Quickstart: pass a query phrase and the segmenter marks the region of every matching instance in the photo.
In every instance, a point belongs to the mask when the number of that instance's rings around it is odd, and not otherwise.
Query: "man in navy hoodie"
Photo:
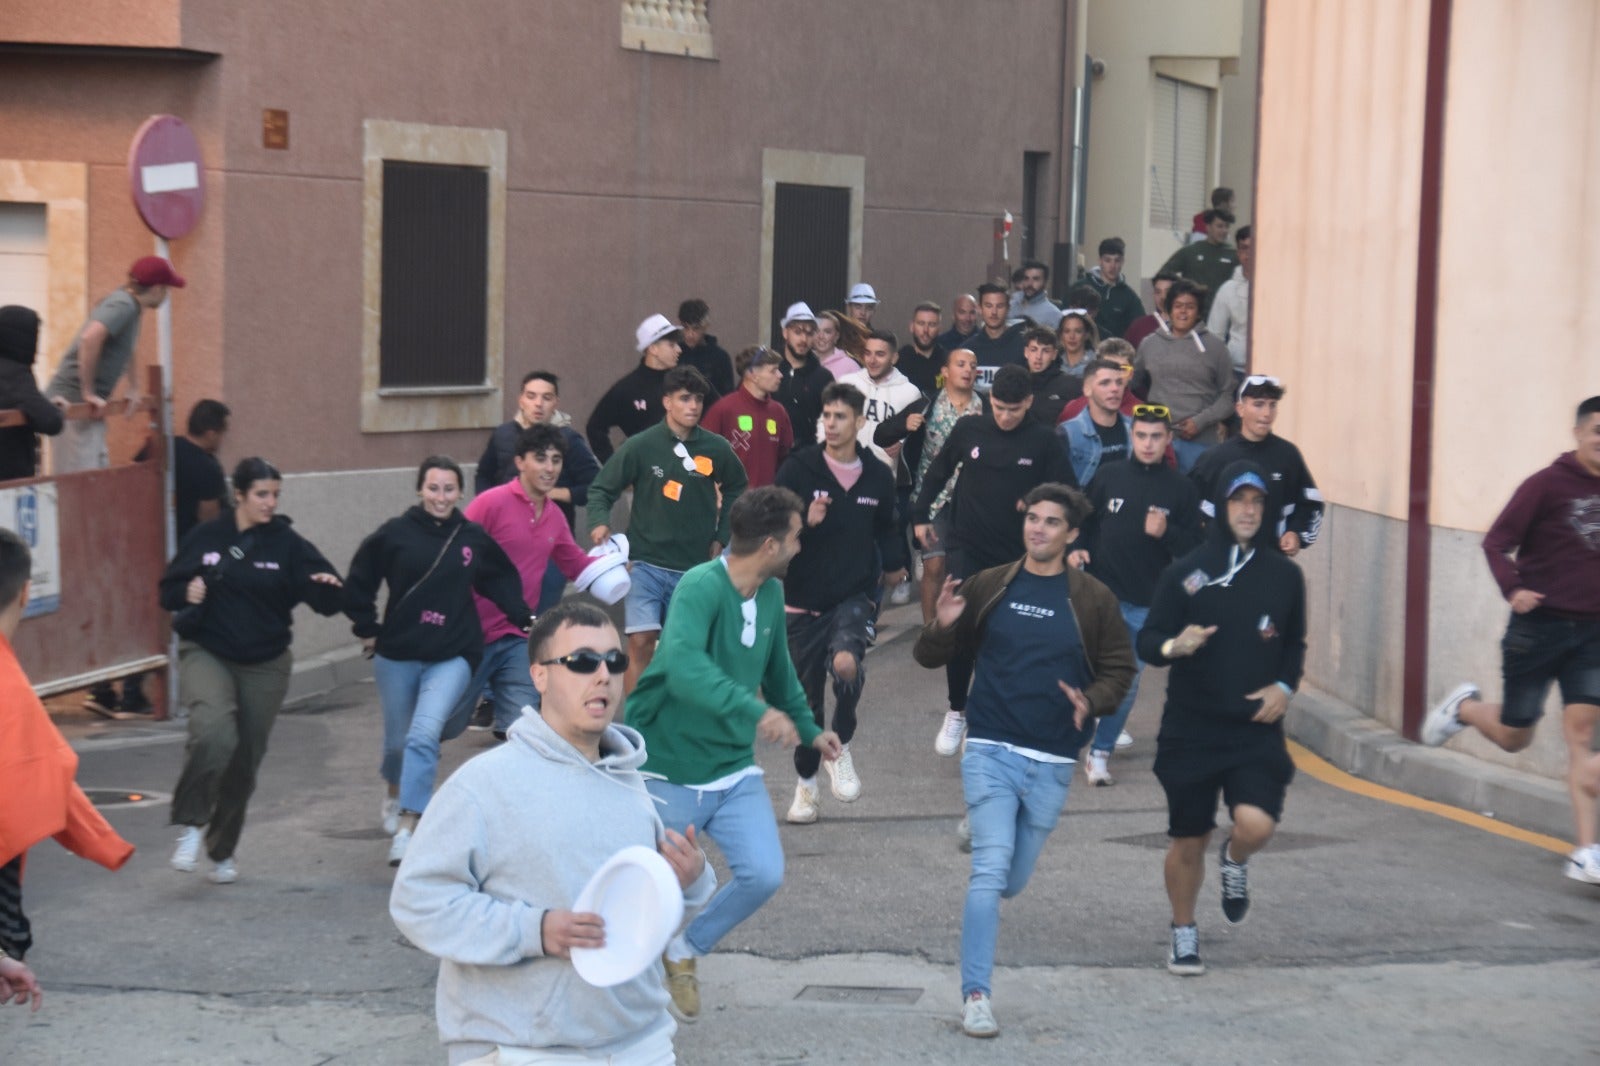
[[[1600,717],[1600,395],[1579,404],[1573,431],[1576,447],[1522,483],[1484,537],[1483,546],[1491,571],[1512,611],[1502,643],[1503,700],[1499,705],[1484,701],[1476,684],[1463,683],[1428,714],[1420,735],[1424,744],[1439,745],[1469,726],[1508,752],[1520,751],[1530,744],[1551,682],[1559,683],[1564,710],[1564,733],[1568,748],[1568,782],[1578,840],[1565,868],[1568,878],[1600,885],[1600,848],[1596,842],[1596,795],[1600,790],[1600,756],[1591,752],[1595,726]]]
[[[1305,596],[1303,576],[1297,566],[1274,548],[1265,515],[1268,479],[1261,467],[1241,460],[1223,469],[1214,494],[1217,516],[1205,543],[1168,566],[1158,581],[1147,620],[1137,639],[1137,656],[1151,666],[1171,666],[1154,770],[1166,793],[1171,841],[1165,863],[1165,880],[1172,911],[1168,970],[1183,977],[1202,974],[1195,913],[1219,793],[1229,809],[1233,825],[1219,852],[1223,915],[1230,924],[1242,923],[1250,906],[1246,862],[1269,842],[1281,816],[1286,789],[1294,774],[1281,721],[1302,674],[1305,651]]]
[[[905,579],[907,547],[896,521],[895,475],[857,437],[865,422],[865,396],[852,385],[838,381],[822,390],[824,443],[800,449],[778,471],[776,483],[795,492],[807,505],[800,552],[791,562],[784,582],[788,646],[798,676],[819,727],[824,728],[825,679],[831,676],[835,702],[833,727],[844,747],[839,757],[828,764],[833,796],[843,802],[854,802],[862,788],[848,747],[856,728],[856,710],[865,681],[864,657],[874,638],[875,592],[886,568],[891,585]],[[799,780],[787,820],[800,825],[817,821],[821,793],[815,779],[822,755],[813,747],[802,745],[795,749],[795,765]]]

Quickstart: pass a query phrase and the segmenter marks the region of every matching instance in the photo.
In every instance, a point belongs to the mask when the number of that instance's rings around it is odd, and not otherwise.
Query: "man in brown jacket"
[[[1116,596],[1096,579],[1066,566],[1066,553],[1091,508],[1080,492],[1049,481],[1025,495],[1024,556],[1019,561],[978,572],[958,587],[954,578],[945,582],[933,620],[923,629],[912,654],[921,665],[934,669],[962,652],[976,658],[962,774],[972,845],[972,869],[964,908],[961,950],[963,1030],[972,1037],[990,1037],[999,1033],[990,1002],[990,982],[1002,899],[1020,894],[1065,803],[1075,761],[1092,730],[1088,719],[1115,711],[1134,677],[1134,658]]]

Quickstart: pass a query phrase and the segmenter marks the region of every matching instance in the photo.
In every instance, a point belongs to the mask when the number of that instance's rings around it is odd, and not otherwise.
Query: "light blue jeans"
[[[1000,899],[1016,897],[1028,883],[1040,853],[1064,808],[1074,766],[1069,763],[1049,763],[1031,759],[997,746],[968,742],[961,766],[972,844],[972,869],[964,907],[961,940],[961,975],[963,1000],[976,990],[989,994],[1000,916]]]
[[[1135,655],[1135,673],[1126,695],[1114,713],[1099,718],[1090,746],[1091,753],[1108,755],[1115,749],[1115,741],[1124,728],[1137,696],[1139,681],[1146,664]],[[1144,624],[1149,611],[1148,606],[1139,606],[1123,601],[1119,601],[1120,610],[1128,631],[1130,643],[1137,648],[1137,636]]]
[[[423,813],[434,789],[441,742],[447,723],[469,681],[470,671],[466,660],[460,656],[440,662],[398,661],[375,655],[373,660],[374,674],[384,715],[384,742],[381,772],[385,782],[400,785],[399,799],[402,810]]]
[[[525,707],[540,708],[540,696],[531,681],[527,639],[512,633],[485,646],[482,660],[473,674],[464,698],[474,704],[481,695],[494,699],[494,730],[503,733],[520,717]],[[471,707],[463,710],[470,715]]]
[[[772,803],[761,774],[744,777],[728,790],[702,791],[656,779],[645,779],[650,794],[666,804],[658,809],[664,825],[683,834],[689,825],[710,836],[722,852],[733,874],[730,882],[720,887],[683,935],[697,955],[708,954],[729,931],[755,913],[781,887],[784,873],[784,858]]]

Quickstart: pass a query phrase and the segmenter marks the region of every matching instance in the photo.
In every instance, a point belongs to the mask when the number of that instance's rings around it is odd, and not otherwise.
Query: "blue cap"
[[[1237,475],[1230,481],[1224,494],[1224,499],[1230,499],[1236,492],[1245,487],[1254,487],[1266,495],[1268,490],[1263,478],[1253,470],[1245,470]]]

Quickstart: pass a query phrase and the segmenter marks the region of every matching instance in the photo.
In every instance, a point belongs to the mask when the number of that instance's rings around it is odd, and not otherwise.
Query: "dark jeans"
[[[266,662],[249,664],[226,660],[192,642],[180,642],[179,684],[182,701],[189,711],[187,743],[184,766],[173,796],[170,821],[174,825],[205,826],[207,855],[216,862],[232,857],[244,824],[247,805],[255,787],[258,769],[267,749],[269,735],[288,688],[293,655],[288,651]]]
[[[833,726],[842,743],[849,743],[858,727],[856,713],[865,680],[865,651],[872,641],[873,602],[863,595],[851,597],[830,610],[819,614],[793,612],[787,616],[787,637],[792,661],[818,726],[825,729],[825,682],[831,677],[835,703]],[[801,778],[813,778],[820,768],[821,754],[813,747],[801,744],[794,749],[794,764]],[[846,683],[833,671],[833,658],[840,650],[849,653],[856,662],[856,675],[853,681]]]

